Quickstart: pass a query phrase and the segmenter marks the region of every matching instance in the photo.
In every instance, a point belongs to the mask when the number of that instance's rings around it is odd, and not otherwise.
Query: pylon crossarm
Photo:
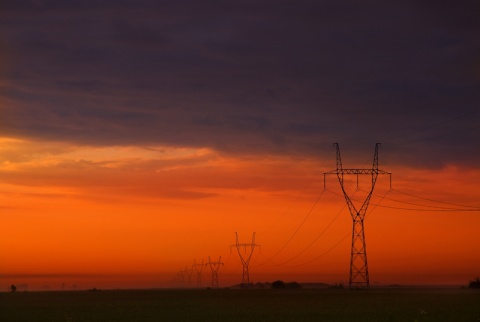
[[[361,169],[355,168],[357,169],[337,169],[329,171],[324,173],[324,175],[337,174],[349,174],[360,175],[381,174],[386,174],[390,175],[393,173],[377,169]]]
[[[392,173],[390,172],[385,171],[377,169],[336,169],[331,171],[327,172],[324,173],[324,189],[326,189],[326,175],[337,175],[337,177],[339,181],[341,186],[343,186],[344,179],[344,175],[357,175],[357,189],[358,187],[358,175],[372,175],[372,185],[374,186],[376,182],[377,178],[379,174],[384,175],[389,175],[390,177],[390,188],[391,186],[391,177]]]

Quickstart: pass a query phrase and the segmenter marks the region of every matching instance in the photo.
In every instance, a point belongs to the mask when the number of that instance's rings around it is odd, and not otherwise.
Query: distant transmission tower
[[[184,287],[185,273],[184,271],[180,269],[181,270],[177,273],[178,283],[179,281],[179,286],[183,288]]]
[[[191,279],[193,272],[193,268],[191,269],[187,269],[189,268],[185,267],[185,271],[184,272],[187,278],[187,287],[191,287]]]
[[[225,263],[221,262],[221,256],[220,256],[218,261],[216,262],[212,262],[209,255],[209,262],[204,265],[209,265],[210,269],[211,269],[212,275],[211,286],[213,287],[217,287],[219,286],[218,279],[218,272],[221,265],[225,265],[223,264]]]
[[[242,284],[248,284],[250,283],[249,276],[249,264],[254,251],[255,247],[260,245],[255,244],[255,232],[253,232],[252,242],[250,243],[239,243],[238,234],[236,231],[236,243],[235,245],[231,245],[231,247],[236,247],[241,261],[243,266]],[[244,249],[244,255],[246,256],[242,256],[241,250],[239,249],[243,247]],[[247,246],[249,249],[248,253],[247,251]]]
[[[196,273],[197,281],[197,287],[201,287],[201,282],[202,272],[205,265],[204,266],[204,261],[202,257],[202,261],[201,264],[197,264],[195,259],[194,258],[194,263],[192,266],[195,270],[197,274]]]
[[[372,169],[344,169],[342,166],[339,144],[334,142],[336,150],[336,170],[324,173],[324,186],[325,184],[325,175],[332,174],[336,174],[337,176],[352,218],[353,223],[350,266],[349,287],[369,287],[369,279],[364,226],[364,220],[371,197],[373,193],[377,178],[379,174],[386,174],[390,175],[390,187],[391,185],[391,173],[378,169],[378,151],[380,143],[376,144]],[[371,175],[371,188],[360,209],[358,211],[347,193],[344,186],[344,175],[350,175],[352,174],[357,176],[357,189],[358,187],[358,175]]]

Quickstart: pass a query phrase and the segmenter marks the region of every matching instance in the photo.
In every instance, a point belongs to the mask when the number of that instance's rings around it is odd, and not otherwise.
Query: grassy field
[[[405,289],[335,290],[331,289],[315,290],[246,290],[220,289],[218,290],[145,290],[111,291],[41,292],[0,293],[0,321],[186,321],[380,321],[419,321],[463,321],[480,322],[480,292],[466,289]]]

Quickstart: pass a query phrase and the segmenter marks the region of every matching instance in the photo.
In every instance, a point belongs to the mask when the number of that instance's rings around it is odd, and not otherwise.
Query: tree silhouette
[[[477,277],[476,280],[474,280],[470,281],[469,286],[469,288],[480,289],[480,278]]]
[[[286,288],[289,289],[301,289],[302,287],[302,285],[296,282],[290,282],[286,284]]]
[[[13,283],[10,287],[12,293],[16,292],[17,288]]]
[[[283,281],[279,280],[275,281],[274,281],[271,286],[274,289],[285,289],[286,287],[285,283]]]

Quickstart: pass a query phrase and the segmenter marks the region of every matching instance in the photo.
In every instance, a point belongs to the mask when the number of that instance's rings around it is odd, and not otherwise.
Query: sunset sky
[[[305,282],[348,283],[352,221],[336,177],[322,175],[336,167],[334,142],[339,142],[344,168],[371,168],[376,143],[380,141],[379,168],[392,173],[392,190],[389,176],[379,176],[365,223],[367,250],[371,284],[463,284],[480,275],[480,4],[476,1],[422,1],[275,0],[195,1],[4,0],[0,5],[0,247],[0,291],[6,291],[12,282],[27,289],[162,287],[178,287],[178,272],[202,261],[223,259],[218,281],[223,286],[240,283],[243,269],[234,247],[236,231],[242,243],[249,243],[255,231],[257,247],[250,263],[250,278],[254,283],[277,280]],[[372,184],[369,176],[360,178],[357,192],[354,177],[346,179],[347,190],[359,206]],[[210,285],[210,267],[203,268],[202,285]]]

